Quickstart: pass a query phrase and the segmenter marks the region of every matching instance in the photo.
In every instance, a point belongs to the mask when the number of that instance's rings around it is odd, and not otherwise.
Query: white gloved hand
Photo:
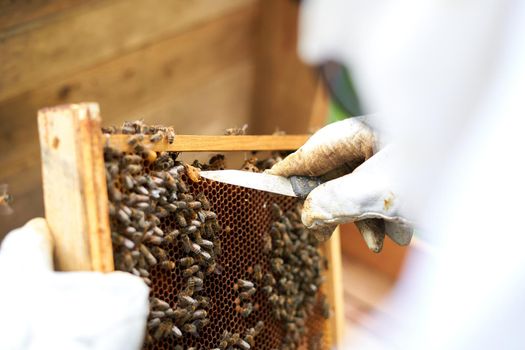
[[[360,118],[350,118],[324,127],[316,133],[298,150],[270,169],[269,173],[288,177],[294,175],[319,176],[339,167],[346,165],[353,169],[352,173],[327,182],[314,189],[307,197],[303,207],[302,221],[308,228],[316,230],[348,222],[355,222],[371,251],[377,252],[381,250],[385,234],[400,245],[408,244],[412,236],[412,229],[408,221],[400,215],[400,192],[391,181],[390,170],[395,160],[392,156],[393,147],[387,147],[373,156],[377,143],[376,137],[368,125]]]
[[[30,221],[24,226],[9,233],[4,240],[0,248],[0,328],[2,332],[0,339],[0,349],[66,349],[70,350],[83,349],[140,349],[142,345],[149,308],[148,299],[149,289],[140,278],[122,272],[104,273],[90,272],[53,272],[52,241],[45,219],[38,218]]]

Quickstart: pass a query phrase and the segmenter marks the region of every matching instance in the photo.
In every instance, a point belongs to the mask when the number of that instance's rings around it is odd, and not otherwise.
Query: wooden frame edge
[[[88,270],[105,272],[114,271],[108,211],[108,201],[103,157],[102,136],[100,132],[100,119],[98,103],[83,103],[82,104],[64,105],[43,109],[38,112],[38,121],[41,151],[45,216],[54,240],[55,268],[63,271]]]

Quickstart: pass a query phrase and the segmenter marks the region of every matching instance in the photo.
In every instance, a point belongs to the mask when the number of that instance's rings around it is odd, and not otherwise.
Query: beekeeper
[[[371,249],[384,232],[398,243],[405,244],[410,236],[409,224],[414,224],[416,231],[435,248],[435,255],[424,259],[409,259],[404,275],[392,298],[393,318],[379,320],[380,328],[373,330],[377,342],[353,342],[353,349],[524,349],[525,292],[525,232],[519,221],[523,211],[525,194],[525,167],[522,153],[525,149],[525,102],[525,2],[517,0],[397,1],[313,0],[302,2],[300,52],[304,60],[313,65],[335,59],[351,70],[364,111],[374,114],[363,121],[350,119],[324,127],[303,148],[272,168],[273,173],[287,176],[301,174],[314,175],[326,172],[343,161],[350,162],[364,157],[359,151],[368,140],[377,152],[350,174],[327,183],[312,191],[306,201],[303,216],[304,223],[312,227],[365,219],[387,223],[366,228],[365,238]]]
[[[367,118],[351,119],[327,126],[312,137],[305,146],[273,168],[271,172],[282,175],[321,174],[342,163],[363,162],[350,174],[331,181],[315,189],[306,200],[302,221],[311,228],[356,220],[371,250],[378,250],[384,235],[400,244],[409,243],[413,228],[434,246],[436,254],[425,260],[411,259],[392,299],[394,318],[381,320],[375,343],[354,343],[353,348],[418,349],[524,349],[525,343],[522,327],[525,322],[525,255],[522,251],[525,241],[525,233],[519,221],[523,210],[525,169],[523,165],[525,104],[523,98],[525,82],[525,2],[517,0],[394,1],[317,0],[302,2],[300,37],[300,54],[308,63],[319,64],[331,59],[342,63],[351,71],[364,110],[371,115]],[[117,272],[104,275],[96,273],[52,273],[51,244],[44,220],[37,219],[7,236],[0,252],[0,348],[5,349],[115,349],[140,347],[147,317],[147,288],[137,277]]]

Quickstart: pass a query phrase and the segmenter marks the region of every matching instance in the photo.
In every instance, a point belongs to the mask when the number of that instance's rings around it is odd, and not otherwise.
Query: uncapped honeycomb
[[[195,182],[188,176],[187,169],[176,160],[177,153],[156,154],[156,159],[162,156],[172,159],[167,164],[178,167],[185,194],[195,197],[205,195],[210,205],[209,210],[216,214],[217,229],[212,240],[215,246],[212,255],[216,267],[213,272],[204,274],[202,289],[193,295],[209,298],[209,304],[205,307],[207,323],[192,335],[182,329],[182,336],[171,335],[145,341],[144,349],[243,349],[238,344],[221,346],[224,333],[238,334],[241,339],[260,321],[265,322],[262,331],[255,336],[251,349],[294,349],[286,344],[286,337],[290,336],[282,320],[276,318],[268,297],[262,290],[264,283],[254,277],[253,267],[259,264],[263,276],[271,271],[271,255],[263,249],[271,226],[277,221],[272,209],[276,204],[284,214],[299,205],[299,199],[212,181],[202,178]],[[166,269],[157,264],[150,265],[145,272],[141,272],[150,285],[152,297],[167,302],[174,310],[180,302],[179,294],[187,289],[188,277],[183,275],[186,268],[179,263],[183,258],[193,255],[184,248],[181,238],[165,240],[159,245],[167,254],[168,260],[176,263],[174,270]],[[329,349],[331,338],[325,313],[322,294],[318,290],[312,311],[305,320],[305,332],[301,337],[299,349]],[[122,165],[122,157],[129,154],[119,154],[106,150],[106,165],[108,181],[108,189],[115,188],[125,197],[134,191],[124,186],[122,173],[126,173],[126,165]],[[246,318],[239,313],[239,280],[253,281],[256,291],[249,301],[254,308]],[[119,236],[126,225],[118,219],[119,197],[109,190],[109,199],[114,211],[111,216],[112,235]],[[174,212],[160,217],[156,226],[166,234],[175,230],[184,230]],[[155,175],[170,169],[163,169],[143,155],[137,165],[141,168],[132,176]],[[116,267],[121,266],[123,245],[117,245],[114,240],[114,252]],[[118,171],[111,167],[118,163]]]

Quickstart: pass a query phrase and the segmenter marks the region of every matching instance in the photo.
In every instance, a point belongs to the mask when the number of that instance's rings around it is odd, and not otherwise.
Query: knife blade
[[[289,196],[302,198],[306,198],[309,192],[322,183],[320,179],[315,177],[297,176],[293,176],[289,178],[263,173],[257,173],[239,170],[217,170],[213,171],[200,171],[200,176],[211,180],[239,186]]]

